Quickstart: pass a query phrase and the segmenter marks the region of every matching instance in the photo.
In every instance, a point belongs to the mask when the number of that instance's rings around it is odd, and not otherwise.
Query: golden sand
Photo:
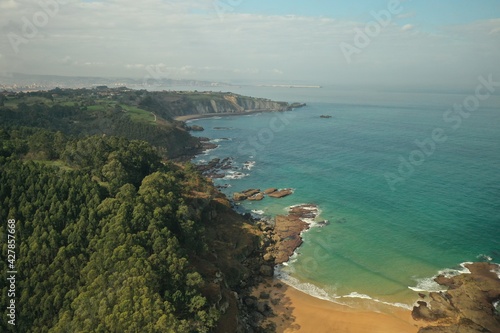
[[[270,294],[270,300],[275,300],[276,305],[271,305],[276,316],[267,320],[274,322],[277,327],[277,332],[282,333],[300,332],[309,333],[385,333],[417,333],[419,326],[412,318],[409,310],[395,308],[388,313],[383,313],[357,309],[316,298],[288,286],[278,280],[269,280],[255,290],[254,295],[258,297],[262,291]],[[280,283],[282,287],[275,287]]]

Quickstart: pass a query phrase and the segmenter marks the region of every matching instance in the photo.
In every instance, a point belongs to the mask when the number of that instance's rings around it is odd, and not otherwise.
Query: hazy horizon
[[[27,0],[21,1],[7,0],[0,3],[0,18],[2,33],[0,40],[0,73],[16,72],[30,74],[70,76],[203,80],[241,84],[297,84],[355,86],[406,87],[460,89],[473,88],[479,76],[491,75],[496,83],[500,77],[498,58],[500,54],[500,3],[485,0],[474,2],[445,0],[436,4],[429,1],[359,1],[355,3],[333,3],[325,1],[290,1],[204,0],[178,1],[147,0],[139,3],[128,0]]]

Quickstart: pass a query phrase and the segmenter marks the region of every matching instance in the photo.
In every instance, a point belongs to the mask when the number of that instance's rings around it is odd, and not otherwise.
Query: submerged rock
[[[244,194],[248,197],[255,195],[259,193],[260,193],[260,189],[249,189],[242,192]]]
[[[248,200],[253,201],[260,201],[264,199],[264,194],[262,193],[258,193],[253,195],[249,197],[248,196]]]
[[[202,126],[196,125],[191,125],[193,126],[189,126],[188,129],[192,131],[204,131],[204,128]]]
[[[290,195],[294,193],[293,192],[291,189],[283,189],[285,190],[280,190],[273,192],[267,195],[270,197],[275,198],[282,198]]]

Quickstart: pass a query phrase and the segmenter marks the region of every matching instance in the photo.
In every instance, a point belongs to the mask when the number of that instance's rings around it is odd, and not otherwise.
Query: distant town
[[[50,90],[56,88],[88,88],[100,86],[107,86],[111,88],[124,87],[135,89],[153,89],[156,87],[183,86],[191,87],[218,87],[231,86],[231,84],[216,82],[193,80],[177,80],[164,78],[143,80],[144,79],[124,78],[81,77],[72,77],[49,75],[30,75],[18,73],[0,73],[0,91],[12,91],[16,92],[21,91],[27,92],[29,91]]]
[[[91,88],[101,86],[106,86],[110,88],[114,88],[125,87],[136,90],[144,89],[151,90],[169,90],[169,86],[173,89],[180,87],[193,87],[193,89],[207,87],[207,88],[220,87],[239,87],[243,85],[220,82],[197,80],[186,80],[163,78],[157,78],[147,77],[143,79],[131,78],[80,77],[76,77],[51,75],[33,75],[18,73],[0,73],[0,91],[17,92],[25,92],[47,90],[51,90],[57,88],[69,88],[73,89],[86,88]],[[277,88],[323,88],[319,85],[287,84],[242,84],[245,86],[251,86]]]

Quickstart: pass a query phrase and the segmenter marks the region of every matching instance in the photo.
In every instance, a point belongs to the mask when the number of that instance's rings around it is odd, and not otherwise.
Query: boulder
[[[270,189],[266,189],[264,192],[264,194],[270,194],[279,190],[276,188],[268,188]]]
[[[260,274],[265,277],[272,277],[274,275],[274,271],[272,267],[268,265],[262,265],[259,270]]]
[[[282,198],[290,195],[294,193],[293,192],[291,189],[283,189],[285,190],[280,190],[273,192],[267,195],[270,197],[275,198]]]
[[[258,302],[257,307],[257,311],[261,313],[262,315],[263,313],[265,316],[269,309],[269,306],[267,302]]]
[[[247,307],[252,308],[256,308],[258,303],[257,299],[255,297],[249,296],[244,298],[244,303]]]
[[[260,189],[249,189],[242,192],[242,193],[248,197],[255,195],[259,193],[260,193]]]
[[[233,195],[233,200],[236,201],[243,201],[247,199],[247,196],[244,194],[239,192],[235,192]]]
[[[264,194],[262,193],[258,193],[256,194],[251,196],[247,198],[248,200],[253,201],[260,201],[264,199]]]
[[[262,291],[259,296],[260,299],[268,299],[270,298],[270,294],[266,292]]]
[[[194,131],[204,131],[204,128],[201,126],[197,125],[193,125],[189,127],[189,130]]]
[[[272,254],[273,253],[266,253],[265,255],[264,253],[263,260],[267,262],[271,262],[274,258]]]

